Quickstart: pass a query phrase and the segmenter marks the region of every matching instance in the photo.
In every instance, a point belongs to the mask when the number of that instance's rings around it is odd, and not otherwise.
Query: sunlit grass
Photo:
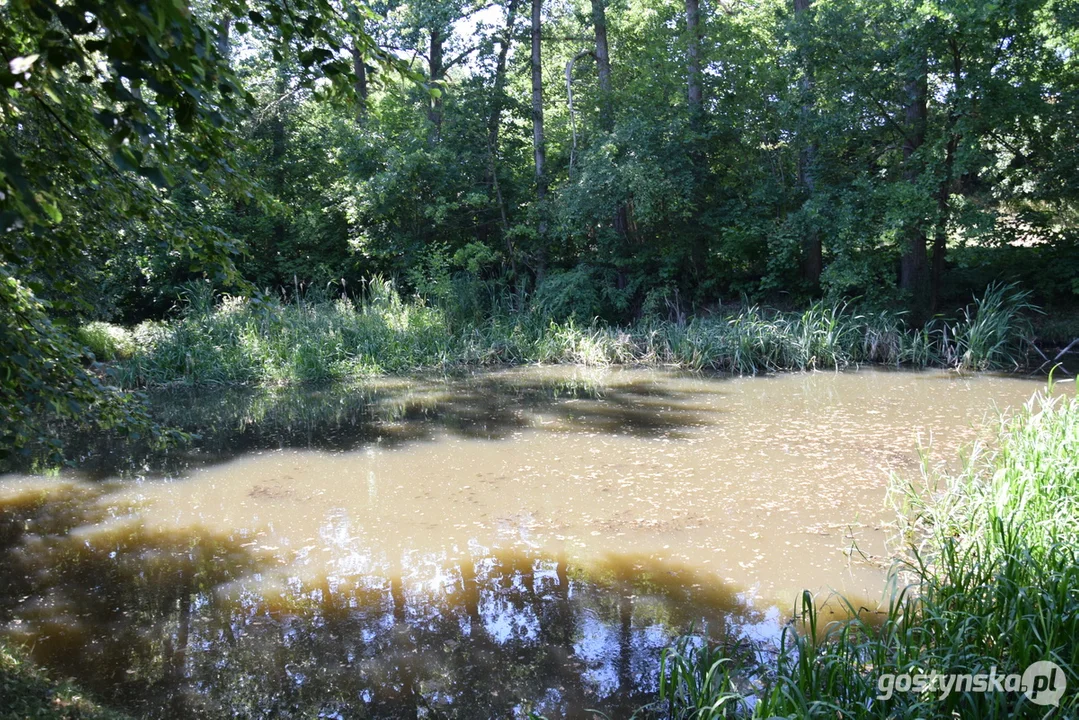
[[[80,327],[76,334],[77,340],[85,346],[94,356],[96,360],[102,362],[129,358],[135,353],[135,343],[131,333],[121,326],[98,321],[94,321]]]

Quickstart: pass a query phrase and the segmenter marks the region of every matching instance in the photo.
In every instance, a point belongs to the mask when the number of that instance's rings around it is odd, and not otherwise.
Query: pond
[[[885,588],[894,511],[886,503],[889,477],[916,475],[924,451],[930,462],[949,463],[1044,384],[1039,380],[933,372],[804,373],[752,378],[724,378],[651,370],[562,367],[515,368],[457,377],[386,379],[335,387],[169,391],[151,397],[164,420],[199,435],[191,447],[164,453],[93,437],[76,438],[77,468],[54,477],[0,477],[0,631],[59,676],[72,676],[106,702],[147,717],[527,717],[586,717],[590,707],[621,718],[655,695],[660,651],[690,629],[731,645],[732,650],[763,653],[774,647],[803,588],[823,602],[835,592],[874,608]]]

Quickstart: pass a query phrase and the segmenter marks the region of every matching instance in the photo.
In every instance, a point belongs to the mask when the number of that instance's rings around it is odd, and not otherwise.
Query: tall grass
[[[77,340],[85,346],[97,361],[104,362],[122,359],[127,359],[133,356],[135,351],[135,345],[134,340],[130,333],[122,327],[105,322],[95,321],[81,326],[76,333]]]
[[[923,329],[907,329],[901,316],[893,313],[861,314],[846,304],[815,304],[801,312],[778,312],[755,306],[678,323],[645,321],[624,328],[597,323],[554,322],[530,312],[506,313],[467,323],[450,318],[443,309],[418,300],[404,301],[389,281],[373,281],[362,298],[303,297],[287,304],[271,298],[225,298],[215,303],[200,287],[191,289],[180,317],[169,322],[146,322],[132,330],[130,357],[116,365],[117,378],[127,387],[186,382],[221,383],[267,383],[331,379],[432,368],[503,363],[655,364],[747,374],[788,370],[841,368],[862,363],[921,366],[944,365],[974,369],[1009,368],[1021,363],[1024,343],[1029,340],[1026,296],[1007,286],[994,286],[954,323],[937,322]]]
[[[1029,301],[1030,292],[1019,291],[1014,285],[994,283],[989,286],[984,294],[963,310],[961,319],[953,324],[939,323],[942,350],[946,362],[962,369],[978,370],[995,369],[1016,369],[1021,366],[1033,334],[1030,313],[1038,310]]]
[[[866,614],[848,605],[849,620],[823,627],[811,596],[804,594],[797,622],[786,629],[775,661],[764,667],[732,661],[731,657],[708,647],[680,642],[664,655],[665,678],[656,704],[642,712],[677,718],[767,717],[816,718],[977,718],[1074,717],[1079,713],[1079,487],[1079,399],[1040,395],[1002,429],[998,447],[978,453],[954,476],[935,476],[926,469],[919,480],[901,487],[908,554],[894,577],[896,589],[882,615]],[[1057,663],[1066,673],[1068,689],[1057,708],[1036,705],[1020,692],[978,692],[968,687],[950,692],[886,692],[881,680],[884,673],[977,673],[1020,674],[1032,663],[1045,660]],[[751,691],[735,690],[748,679],[754,682]]]
[[[118,366],[117,376],[125,386],[155,385],[179,381],[215,383],[242,383],[322,380],[377,373],[398,372],[448,363],[453,355],[455,339],[447,335],[443,313],[420,303],[404,303],[389,283],[375,282],[362,303],[345,298],[329,302],[284,304],[270,298],[228,298],[208,309],[195,305],[179,319],[166,323],[144,322],[132,331],[138,348],[133,357]]]

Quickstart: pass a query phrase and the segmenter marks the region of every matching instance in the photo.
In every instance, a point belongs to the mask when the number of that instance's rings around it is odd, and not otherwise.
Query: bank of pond
[[[1045,351],[1037,347],[1033,320],[1041,312],[1028,302],[1028,294],[1008,285],[993,285],[967,306],[917,325],[903,312],[860,310],[851,302],[818,303],[799,311],[784,311],[746,304],[723,307],[693,317],[649,315],[628,326],[608,325],[593,318],[553,320],[532,311],[467,313],[453,303],[429,305],[420,298],[403,299],[391,282],[372,282],[362,297],[283,302],[274,298],[205,298],[185,304],[177,316],[167,321],[146,321],[131,329],[99,322],[81,327],[79,337],[96,361],[110,361],[107,376],[120,387],[135,388],[179,384],[272,384],[353,379],[430,370],[442,371],[512,364],[560,364],[656,366],[755,375],[775,371],[845,368],[867,364],[912,368],[945,367],[962,370],[1045,371],[1069,356],[1047,348],[1060,342],[1059,328],[1051,333]]]

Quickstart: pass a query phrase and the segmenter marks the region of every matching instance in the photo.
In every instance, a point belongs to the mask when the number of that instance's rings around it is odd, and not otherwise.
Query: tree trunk
[[[694,279],[698,284],[707,272],[709,235],[699,221],[700,209],[708,203],[704,191],[707,172],[706,153],[700,135],[703,130],[704,118],[700,52],[701,41],[699,0],[685,0],[685,36],[687,67],[687,106],[689,118],[689,126],[693,133],[688,155],[693,180],[692,201],[696,209],[694,221],[688,228],[690,249],[687,265],[684,270],[684,277]]]
[[[444,37],[441,28],[431,28],[430,33],[429,56],[429,77],[432,87],[436,87],[438,82],[443,79],[445,71],[443,63],[443,49]],[[437,87],[436,95],[431,98],[428,113],[430,125],[429,134],[429,142],[433,145],[438,143],[441,137],[443,101],[441,95],[441,88]]]
[[[932,246],[932,258],[930,288],[930,314],[937,312],[939,305],[943,272],[945,267],[947,238],[947,229],[949,214],[949,202],[954,183],[954,162],[959,139],[958,135],[952,135],[948,140],[944,165],[944,175],[937,195],[937,218]]]
[[[488,123],[488,147],[489,163],[488,172],[491,185],[496,197],[506,248],[512,269],[516,272],[515,253],[512,241],[508,233],[509,227],[507,213],[498,178],[498,148],[501,120],[504,103],[504,90],[506,79],[506,69],[508,53],[510,48],[519,0],[510,0],[507,9],[507,19],[496,63],[491,113]]]
[[[591,0],[595,41],[595,48],[600,96],[600,118],[601,128],[608,133],[614,130],[614,118],[612,102],[612,92],[611,71],[604,0]],[[614,229],[618,236],[624,239],[628,237],[629,223],[628,207],[621,202],[615,210],[613,222]]]
[[[279,99],[276,106],[271,128],[271,166],[274,172],[273,188],[275,199],[281,200],[285,192],[285,175],[283,171],[287,149],[286,104],[284,97],[288,87],[285,65],[282,63],[277,69],[275,84],[276,95]],[[272,236],[273,240],[272,254],[280,259],[280,253],[284,246],[287,230],[285,216],[278,210],[274,215]],[[280,261],[274,269],[280,268]]]
[[[803,99],[801,110],[801,118],[804,136],[801,141],[798,164],[798,183],[808,202],[815,193],[815,170],[818,147],[807,129],[812,119],[812,96],[814,89],[813,73],[804,44],[799,50],[802,77],[800,83]],[[823,253],[820,231],[815,227],[808,227],[803,240],[802,267],[803,280],[813,289],[818,289],[823,268]],[[795,19],[803,26],[808,23],[808,12],[812,0],[794,0]]]
[[[906,84],[907,103],[906,108],[906,136],[904,144],[905,179],[912,184],[918,182],[921,174],[914,156],[925,142],[927,120],[928,62],[924,49],[920,51],[916,71]],[[907,229],[906,242],[901,259],[899,287],[912,296],[912,309],[915,313],[915,322],[923,320],[927,304],[927,270],[928,260],[926,231],[920,222]]]
[[[600,98],[601,128],[609,133],[613,128],[613,118],[611,93],[612,89],[607,28],[604,0],[591,0],[596,49],[595,50],[599,83]]]
[[[544,200],[546,195],[545,160],[545,144],[543,122],[542,68],[541,53],[541,28],[542,0],[531,0],[531,61],[532,115],[536,190],[536,197],[541,217],[538,224],[538,244],[536,278],[537,286],[542,280],[545,273],[547,260],[546,235],[546,224],[542,217]]]
[[[488,142],[491,147],[497,148],[502,112],[504,105],[504,91],[506,79],[506,70],[508,53],[512,43],[512,34],[519,0],[511,0],[507,6],[507,16],[506,25],[500,43],[500,47],[496,62],[491,114],[488,121]]]
[[[699,0],[685,0],[686,28],[687,78],[687,99],[691,117],[694,125],[699,124],[702,108],[702,95],[700,57]]]
[[[362,51],[354,38],[350,49],[353,62],[354,80],[354,89],[357,104],[356,119],[357,124],[363,125],[366,117],[368,93],[367,76],[367,70]]]
[[[955,160],[961,136],[957,131],[959,111],[955,104],[960,96],[963,69],[961,53],[956,39],[952,37],[950,41],[952,60],[953,102],[948,114],[946,135],[947,141],[942,179],[937,194],[937,218],[933,240],[930,288],[930,313],[936,313],[939,307],[943,273],[945,266],[947,247],[947,230],[950,198],[955,188]]]
[[[573,70],[575,65],[578,60],[586,56],[596,56],[592,50],[584,50],[579,52],[567,62],[565,73],[569,121],[571,132],[571,146],[569,160],[569,173],[572,178],[574,168],[577,146],[577,137],[575,113],[573,95]]]

